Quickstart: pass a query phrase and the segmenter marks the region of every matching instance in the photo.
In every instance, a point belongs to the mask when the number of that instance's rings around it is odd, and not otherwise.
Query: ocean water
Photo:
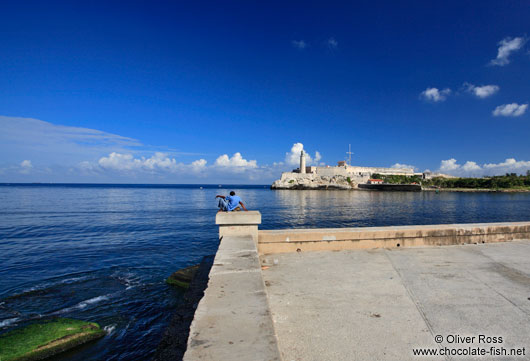
[[[530,221],[530,193],[432,193],[337,191],[301,191],[271,190],[266,186],[226,186],[190,185],[168,186],[130,185],[7,185],[0,185],[0,334],[35,320],[56,316],[77,318],[97,322],[107,330],[107,336],[101,340],[57,358],[63,360],[150,360],[174,309],[181,299],[183,293],[166,285],[164,281],[173,271],[199,262],[204,255],[215,253],[218,243],[215,222],[215,195],[235,190],[249,209],[260,210],[262,214],[262,229],[379,226],[422,224],[517,221]]]

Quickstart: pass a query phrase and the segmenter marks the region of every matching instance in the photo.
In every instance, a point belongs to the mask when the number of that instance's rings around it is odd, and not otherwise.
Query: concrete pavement
[[[413,349],[430,348],[438,351],[445,348],[456,349],[445,353],[464,352],[457,349],[481,347],[491,353],[491,347],[510,349],[526,347],[525,355],[503,358],[513,360],[530,360],[530,241],[455,246],[362,250],[331,252],[307,252],[261,255],[261,262],[271,267],[262,271],[281,354],[284,360],[418,360],[426,357],[430,360],[499,360],[499,356],[486,355],[475,358],[454,355],[444,356],[413,356]],[[501,338],[503,343],[479,342],[479,335]],[[471,342],[454,343],[455,335],[475,337]],[[437,335],[443,336],[443,343],[434,342]]]

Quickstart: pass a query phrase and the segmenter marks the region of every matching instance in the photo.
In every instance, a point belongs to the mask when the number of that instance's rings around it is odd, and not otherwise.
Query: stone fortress
[[[441,174],[428,172],[419,173],[415,172],[413,168],[392,168],[351,166],[351,151],[347,152],[350,156],[349,162],[345,161],[339,161],[337,166],[306,166],[305,152],[302,150],[300,156],[300,166],[292,171],[282,173],[281,178],[272,184],[271,189],[357,189],[359,184],[364,184],[368,183],[373,174],[389,175],[418,176],[424,179],[429,179],[436,176],[449,176]]]

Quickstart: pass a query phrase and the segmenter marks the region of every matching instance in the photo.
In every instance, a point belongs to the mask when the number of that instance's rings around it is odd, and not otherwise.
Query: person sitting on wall
[[[245,206],[242,202],[239,196],[236,195],[234,191],[231,191],[229,196],[226,197],[221,195],[216,195],[216,199],[219,198],[218,200],[218,204],[217,205],[219,209],[219,212],[224,211],[238,211],[240,210],[239,206],[240,204],[244,211],[248,211],[247,210]]]

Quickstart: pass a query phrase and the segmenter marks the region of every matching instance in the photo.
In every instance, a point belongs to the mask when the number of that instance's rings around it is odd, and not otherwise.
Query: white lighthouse
[[[300,160],[300,173],[306,174],[306,167],[305,154],[303,150],[301,151]]]

